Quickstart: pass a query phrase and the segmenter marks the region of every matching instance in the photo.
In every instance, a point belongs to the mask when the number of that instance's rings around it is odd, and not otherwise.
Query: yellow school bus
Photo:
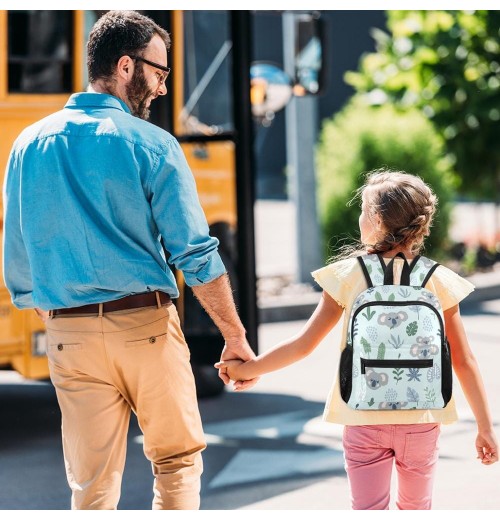
[[[172,41],[169,62],[173,72],[167,81],[168,94],[152,103],[151,121],[172,133],[180,142],[194,175],[199,195],[211,232],[220,242],[219,251],[228,270],[240,315],[250,344],[257,351],[257,317],[253,206],[254,201],[253,126],[284,106],[291,95],[315,94],[319,92],[321,69],[321,46],[313,26],[301,14],[296,16],[296,46],[298,67],[293,78],[268,63],[251,67],[251,15],[249,11],[141,11],[170,32]],[[3,186],[3,173],[13,141],[25,127],[63,107],[71,93],[85,90],[87,85],[86,58],[86,43],[90,29],[103,11],[26,11],[0,11],[0,127],[2,131],[0,142],[0,180]],[[26,378],[48,378],[45,326],[33,310],[17,310],[13,304],[0,274],[0,367],[13,368]],[[199,395],[215,395],[224,387],[212,365],[218,358],[224,343],[220,333],[190,291],[185,289],[181,273],[176,273],[181,296],[176,302],[190,350]],[[0,221],[0,239],[3,239],[3,222]]]

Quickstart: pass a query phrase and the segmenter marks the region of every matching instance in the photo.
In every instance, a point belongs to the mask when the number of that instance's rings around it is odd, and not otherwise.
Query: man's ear
[[[133,76],[135,63],[129,56],[125,55],[118,60],[116,68],[116,73],[118,77],[128,82]]]

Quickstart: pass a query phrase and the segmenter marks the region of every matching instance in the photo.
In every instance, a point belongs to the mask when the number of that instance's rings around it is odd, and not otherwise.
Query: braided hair
[[[430,234],[430,229],[437,205],[437,198],[430,187],[419,177],[400,171],[376,170],[369,173],[363,186],[358,190],[355,198],[360,197],[364,199],[371,215],[377,214],[381,220],[382,230],[375,244],[365,244],[368,253],[382,253],[400,247],[408,248],[415,255],[422,250],[425,238]]]

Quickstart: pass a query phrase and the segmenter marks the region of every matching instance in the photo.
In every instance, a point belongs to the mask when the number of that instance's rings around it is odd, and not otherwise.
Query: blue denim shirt
[[[19,308],[39,307],[46,310],[114,300],[134,293],[161,290],[176,298],[179,294],[175,279],[166,261],[160,239],[170,255],[168,261],[183,273],[187,285],[193,286],[206,283],[227,272],[217,251],[218,240],[210,236],[205,216],[199,202],[193,177],[179,144],[170,134],[154,125],[133,116],[124,102],[109,94],[79,93],[71,96],[64,109],[45,118],[24,130],[15,142],[8,162],[4,186],[4,216],[3,275],[14,305]]]

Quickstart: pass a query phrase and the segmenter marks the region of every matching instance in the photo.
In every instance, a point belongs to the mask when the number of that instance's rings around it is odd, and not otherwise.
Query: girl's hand
[[[244,374],[244,370],[240,368],[244,363],[241,359],[234,359],[228,360],[220,361],[214,364],[214,367],[224,374],[226,374],[228,378],[236,382],[241,381],[246,381],[247,379]]]
[[[223,362],[227,360],[236,360],[247,361],[255,357],[254,353],[251,349],[245,338],[231,338],[226,340],[224,348],[221,354],[220,362]],[[254,386],[258,382],[259,378],[258,377],[251,379],[247,379],[244,381],[239,381],[237,385],[235,385],[235,389],[240,390],[246,390]],[[225,369],[219,368],[218,373],[220,378],[223,380],[226,385],[231,381]]]
[[[498,461],[498,449],[496,437],[493,431],[489,430],[484,432],[479,432],[476,438],[476,449],[478,456],[482,463],[486,465],[490,465]]]

